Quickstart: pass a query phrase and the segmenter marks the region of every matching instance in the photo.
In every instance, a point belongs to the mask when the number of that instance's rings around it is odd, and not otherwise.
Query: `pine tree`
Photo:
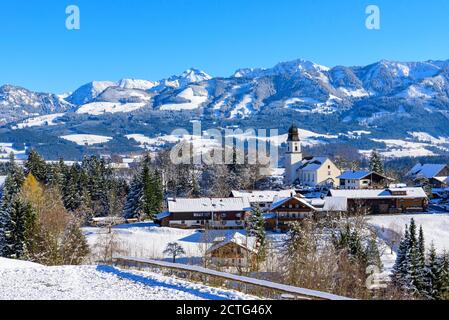
[[[439,289],[440,269],[438,263],[438,259],[435,247],[432,242],[429,252],[428,261],[426,269],[426,280],[427,288],[426,292],[428,297],[432,299],[437,299],[439,294],[440,288]]]
[[[417,246],[418,257],[417,272],[417,281],[416,285],[419,292],[423,295],[427,295],[428,283],[427,284],[426,273],[426,260],[425,243],[423,230],[422,225],[420,227]]]
[[[392,274],[393,281],[397,287],[404,289],[407,285],[407,279],[409,256],[408,258],[410,243],[410,239],[408,227],[407,225],[405,229],[405,234],[401,241],[399,246],[395,263]]]
[[[438,259],[438,298],[440,300],[449,300],[449,257],[448,255],[445,251]]]
[[[381,159],[379,153],[375,150],[373,150],[370,157],[370,163],[369,165],[370,171],[375,172],[379,174],[384,174],[384,167]]]
[[[383,267],[377,243],[375,237],[373,237],[369,239],[366,249],[367,266],[377,266],[380,271]]]
[[[247,231],[249,236],[255,237],[257,242],[258,248],[258,255],[262,260],[265,254],[266,242],[265,221],[262,213],[259,207],[255,207],[252,211],[247,223]]]
[[[69,224],[65,233],[62,243],[62,249],[63,265],[78,265],[82,263],[84,259],[89,253],[89,246],[85,237],[80,228],[79,224],[76,220],[72,220]]]
[[[142,207],[142,196],[143,184],[140,173],[134,176],[130,186],[130,189],[126,199],[123,212],[123,216],[126,218],[138,218],[141,216],[143,208]]]
[[[36,150],[32,149],[34,150],[31,150],[25,163],[25,167],[26,171],[27,174],[32,173],[40,182],[47,183],[47,174],[48,172],[46,163],[42,157],[38,154]]]
[[[12,225],[11,217],[12,207],[15,200],[19,194],[21,190],[24,180],[24,175],[22,169],[15,163],[14,159],[14,155],[12,155],[8,164],[8,174],[4,185],[0,207],[0,256],[5,256],[10,254],[10,250],[5,247],[11,245],[7,243],[7,232],[10,232]]]
[[[144,217],[151,217],[153,213],[153,197],[154,189],[153,178],[150,173],[150,170],[147,164],[144,164],[142,170],[141,176],[142,186],[142,208]]]
[[[33,231],[35,229],[36,221],[36,214],[30,204],[23,201],[20,197],[15,197],[9,211],[10,209],[10,220],[5,233],[5,244],[2,255],[5,257],[13,259],[19,259],[24,258],[32,243]]]

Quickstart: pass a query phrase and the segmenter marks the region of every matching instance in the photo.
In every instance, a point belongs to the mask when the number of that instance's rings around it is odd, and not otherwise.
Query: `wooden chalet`
[[[180,228],[204,228],[227,229],[241,229],[245,227],[245,216],[252,210],[246,198],[172,198],[168,200],[168,211],[158,215],[156,221],[162,226]]]
[[[217,237],[213,242],[212,246],[205,252],[208,259],[208,262],[218,267],[237,268],[249,267],[255,264],[258,250],[257,247],[257,242],[255,237],[248,237],[237,232],[236,233],[223,237]]]
[[[418,212],[424,212],[427,210],[428,202],[428,198],[424,190],[419,187],[396,187],[394,188],[378,189],[338,190],[334,189],[330,190],[328,195],[331,197],[347,198],[347,204],[348,212],[356,213],[358,212],[368,214],[394,214]]]

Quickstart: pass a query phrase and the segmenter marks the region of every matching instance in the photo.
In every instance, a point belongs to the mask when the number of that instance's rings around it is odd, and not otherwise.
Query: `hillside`
[[[0,105],[3,115],[0,121],[0,143],[26,144],[36,147],[45,155],[51,158],[63,155],[69,158],[80,158],[83,153],[101,152],[120,153],[142,150],[142,144],[125,136],[137,134],[149,139],[171,134],[174,129],[181,128],[192,131],[192,120],[200,120],[203,130],[210,128],[235,128],[278,129],[280,134],[284,134],[293,121],[303,129],[333,138],[320,139],[319,143],[349,144],[365,154],[375,147],[388,157],[432,156],[449,154],[449,128],[447,124],[449,109],[449,61],[401,62],[383,60],[367,66],[346,67],[340,66],[329,68],[309,61],[296,60],[280,63],[269,69],[239,69],[229,77],[213,77],[202,71],[192,68],[178,75],[155,81],[135,79],[124,79],[117,81],[93,81],[80,87],[68,95],[58,95],[47,93],[38,93],[11,85],[0,86]],[[75,134],[93,135],[111,138],[88,145],[62,139],[62,137]]]

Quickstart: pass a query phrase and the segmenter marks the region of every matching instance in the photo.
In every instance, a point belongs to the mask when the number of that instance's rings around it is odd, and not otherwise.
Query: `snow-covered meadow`
[[[231,300],[254,299],[254,297],[230,290],[224,290],[173,278],[161,275],[153,272],[124,270],[109,266],[67,266],[47,267],[28,262],[0,258],[0,300],[142,300]]]
[[[405,230],[405,226],[410,224],[411,219],[414,219],[418,227],[422,226],[423,228],[424,236],[427,248],[434,242],[435,247],[438,252],[449,251],[449,214],[409,214],[405,215],[391,215],[373,216],[369,217],[369,223],[377,229],[379,236],[388,242],[393,234],[393,232],[402,234]]]

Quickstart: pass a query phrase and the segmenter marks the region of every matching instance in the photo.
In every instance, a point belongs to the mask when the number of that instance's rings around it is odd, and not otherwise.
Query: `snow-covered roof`
[[[308,171],[315,171],[319,169],[329,158],[325,157],[314,157],[310,159],[303,160],[303,163],[299,170]]]
[[[277,200],[272,204],[271,209],[272,210],[276,209],[277,208],[287,202],[292,199],[296,199],[297,200],[301,203],[313,210],[315,210],[317,209],[313,206],[306,200],[302,198],[295,196],[291,197],[290,197]]]
[[[211,246],[206,252],[206,253],[210,253],[230,243],[234,243],[239,246],[247,250],[252,252],[257,253],[257,241],[255,237],[248,237],[237,232],[220,239],[216,239],[219,240]]]
[[[177,212],[211,212],[234,211],[247,211],[252,210],[247,198],[178,198],[168,199],[168,208],[170,213]]]
[[[296,191],[293,188],[288,190],[273,191],[269,190],[259,191],[238,191],[232,190],[232,196],[236,198],[247,198],[250,204],[254,203],[273,202],[276,198],[286,198],[291,196],[296,195]]]
[[[363,179],[369,176],[374,175],[385,178],[386,179],[390,179],[386,177],[385,176],[375,172],[363,170],[359,170],[357,171],[346,171],[341,175],[338,177],[336,178],[341,179],[351,179],[358,180]]]
[[[162,212],[156,215],[156,220],[160,220],[162,219],[170,216],[170,212],[166,211],[165,211],[163,212]]]
[[[331,189],[329,192],[332,197],[342,197],[352,199],[364,199],[387,198],[427,198],[425,191],[419,187],[410,187],[406,188],[400,188],[378,189],[357,189],[353,190],[339,189]],[[399,191],[406,192],[406,195],[392,195],[394,191]]]
[[[342,179],[355,179],[357,180],[362,179],[371,174],[371,172],[361,170],[363,171],[346,171],[341,175],[337,178]]]
[[[448,165],[442,164],[417,164],[409,171],[407,175],[410,176],[421,176],[429,179],[438,176],[438,174]]]

